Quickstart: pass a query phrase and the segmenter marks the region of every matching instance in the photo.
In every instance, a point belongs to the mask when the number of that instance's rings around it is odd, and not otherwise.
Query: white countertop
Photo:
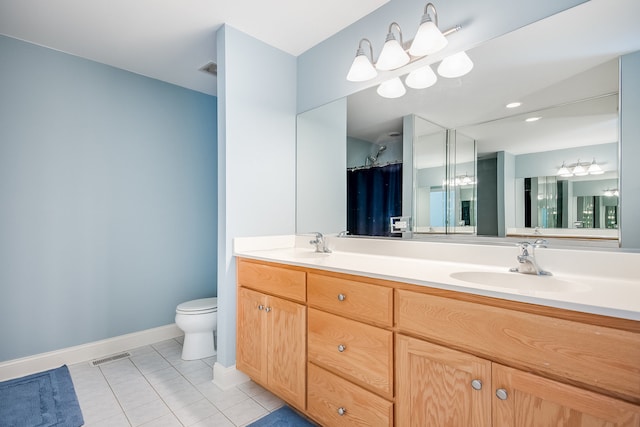
[[[572,310],[640,321],[640,253],[628,253],[551,249],[537,249],[536,256],[541,267],[552,272],[550,277],[510,273],[508,268],[516,265],[517,248],[485,245],[358,238],[328,238],[331,254],[316,254],[309,242],[310,236],[270,236],[264,237],[234,239],[234,255],[242,257],[402,282],[424,286]]]

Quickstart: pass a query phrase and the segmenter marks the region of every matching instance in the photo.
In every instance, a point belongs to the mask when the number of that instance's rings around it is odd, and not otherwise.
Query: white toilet
[[[210,357],[216,354],[214,339],[214,332],[217,326],[217,298],[203,298],[182,303],[177,306],[175,320],[176,325],[185,333],[182,354],[182,360],[192,360]]]

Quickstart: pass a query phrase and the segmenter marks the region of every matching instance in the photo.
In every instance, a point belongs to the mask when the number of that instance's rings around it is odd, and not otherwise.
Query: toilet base
[[[198,332],[185,334],[181,358],[184,360],[193,360],[211,357],[217,354],[214,343],[214,335],[212,331],[206,332]]]

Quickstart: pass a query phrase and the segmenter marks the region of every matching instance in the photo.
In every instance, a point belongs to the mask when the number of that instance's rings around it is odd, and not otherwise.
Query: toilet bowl
[[[216,354],[214,339],[214,334],[217,324],[217,298],[203,298],[182,303],[177,306],[175,320],[176,325],[185,333],[182,354],[182,360],[192,360],[210,357]]]

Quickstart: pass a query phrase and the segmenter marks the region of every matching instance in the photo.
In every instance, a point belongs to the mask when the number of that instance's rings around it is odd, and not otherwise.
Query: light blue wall
[[[440,27],[443,31],[460,24],[463,30],[449,37],[449,45],[443,51],[420,60],[400,71],[380,73],[377,79],[367,82],[358,83],[348,82],[346,76],[355,55],[360,39],[367,38],[372,42],[375,59],[380,54],[390,23],[395,21],[402,27],[404,41],[412,39],[417,31],[426,2],[422,0],[391,0],[391,1],[333,36],[313,47],[298,57],[298,76],[297,107],[298,112],[306,111],[371,86],[377,85],[382,81],[423,65],[437,62],[450,54],[469,49],[481,43],[586,1],[587,0],[542,0],[529,2],[506,0],[464,0],[436,2]]]
[[[216,98],[0,35],[0,255],[0,362],[173,323],[176,305],[185,300],[216,295]]]
[[[219,160],[218,281],[218,351],[217,362],[227,368],[235,363],[236,287],[232,242],[234,237],[295,234],[296,110],[296,58],[276,49],[225,24],[217,33],[219,139]]]
[[[621,185],[620,190],[621,194],[620,203],[620,237],[621,247],[640,249],[640,222],[637,218],[640,211],[640,169],[637,164],[640,157],[640,78],[640,52],[623,55],[620,60],[620,141],[621,145],[620,160],[620,177]]]

